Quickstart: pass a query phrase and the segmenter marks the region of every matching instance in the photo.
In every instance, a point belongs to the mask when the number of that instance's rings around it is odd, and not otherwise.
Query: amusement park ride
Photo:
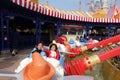
[[[18,71],[17,73],[1,72],[0,71],[0,76],[16,77],[19,80],[58,80],[65,80],[64,76],[65,77],[69,77],[70,78],[66,80],[79,80],[77,79],[72,79],[71,75],[72,76],[76,75],[80,76],[84,75],[87,69],[91,69],[92,71],[93,66],[97,65],[97,64],[107,60],[116,56],[120,55],[120,47],[116,47],[118,48],[115,48],[106,52],[87,57],[86,54],[83,59],[79,59],[68,61],[66,61],[64,67],[61,67],[60,62],[54,59],[44,58],[38,53],[37,52],[33,52],[32,57],[29,59],[24,59],[29,61],[25,63],[26,62],[21,63],[18,69]],[[70,15],[66,16],[66,14],[63,15],[63,17],[61,12],[56,12],[53,9],[52,11],[48,9],[37,5],[31,2],[28,2],[25,0],[25,3],[23,2],[24,0],[10,0],[13,2],[23,6],[31,10],[32,10],[43,13],[42,16],[45,14],[46,15],[48,15],[45,18],[49,16],[53,16],[57,18],[62,18],[58,20],[64,20],[65,22],[65,18],[67,21],[71,20],[75,21],[76,19],[76,22],[80,20],[81,21],[83,22],[88,21],[88,23],[93,22],[91,21],[98,23],[112,23],[112,21],[118,23],[120,22],[120,20],[118,19],[111,19],[95,18],[93,21],[93,18],[85,18],[78,16],[74,16]],[[97,43],[92,44],[88,44],[84,46],[81,47],[71,48],[69,43],[68,42],[67,38],[62,36],[61,37],[63,41],[63,45],[65,45],[67,51],[62,53],[68,53],[67,56],[71,58],[79,55],[83,53],[84,51],[89,50],[95,47],[101,47],[103,48],[119,42],[120,42],[120,35],[119,35],[112,37],[101,41]],[[39,30],[40,22],[38,22],[38,26],[36,22],[36,26],[39,34]],[[86,79],[82,79],[85,80],[93,80],[93,78],[86,76],[84,76],[88,78]],[[62,75],[61,77],[56,76],[56,74]],[[62,72],[57,72],[58,69],[62,71],[64,71]],[[66,76],[63,75],[63,74],[65,71]],[[54,12],[56,13],[54,14],[53,14]],[[2,16],[1,16],[1,17],[5,18]],[[5,22],[3,21],[2,21],[3,23]],[[39,36],[38,34],[37,38]],[[35,6],[30,6],[33,5]],[[72,16],[72,18],[70,17]]]
[[[54,64],[52,65],[48,62],[44,60],[40,54],[36,52],[34,52],[32,56],[32,61],[28,63],[22,71],[21,70],[19,76],[16,76],[17,72],[16,74],[4,73],[0,73],[0,76],[8,76],[17,77],[18,80],[22,80],[22,79],[25,80],[51,80],[53,77],[55,73],[55,67],[52,66],[56,63],[52,63]],[[68,76],[75,75],[80,75],[85,74],[85,73],[88,68],[92,69],[93,66],[104,61],[116,56],[120,55],[120,47],[118,47],[114,49],[107,52],[101,53],[97,55],[95,55],[88,57],[87,56],[83,59],[78,59],[70,61],[65,62],[65,67],[64,67],[66,75]],[[120,40],[120,35],[116,35],[118,36],[112,37],[110,38],[99,42],[94,44],[91,44],[88,46],[78,48],[77,51],[79,48],[79,53],[80,53],[86,50],[90,49],[94,47],[99,46],[103,47],[108,46],[112,44],[118,43]],[[23,77],[21,78],[19,79],[19,77]],[[76,56],[75,54],[74,56]]]

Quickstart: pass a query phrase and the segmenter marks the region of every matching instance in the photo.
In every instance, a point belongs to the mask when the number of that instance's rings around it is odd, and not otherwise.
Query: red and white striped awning
[[[90,22],[106,23],[120,23],[120,19],[118,18],[94,18],[88,17],[80,16],[76,13],[72,12],[74,11],[71,12],[75,14],[72,14],[66,13],[61,10],[62,11],[56,11],[58,10],[54,9],[55,10],[47,8],[43,6],[41,6],[33,2],[26,0],[11,0],[12,2],[18,5],[28,9],[32,10],[36,12],[50,16],[59,18],[69,20],[79,21]]]

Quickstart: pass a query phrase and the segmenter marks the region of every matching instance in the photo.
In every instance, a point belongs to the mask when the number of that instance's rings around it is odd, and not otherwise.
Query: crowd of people
[[[98,40],[84,36],[76,36],[76,38],[74,39],[70,39],[69,42],[71,46],[71,47],[75,48],[76,47],[85,46],[87,44],[91,44],[99,42],[99,40]]]

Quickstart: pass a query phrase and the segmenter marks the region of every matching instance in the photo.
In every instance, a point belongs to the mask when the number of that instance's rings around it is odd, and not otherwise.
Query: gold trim
[[[101,48],[103,48],[103,45],[100,45]]]
[[[108,44],[108,45],[112,45],[112,42],[111,42],[109,43]]]
[[[100,63],[100,59],[99,59],[98,55],[94,55],[89,57],[87,58],[89,59],[84,59],[85,62],[88,68],[91,66],[93,66],[99,63]]]
[[[88,50],[87,46],[85,46],[80,49],[83,51],[84,51]]]

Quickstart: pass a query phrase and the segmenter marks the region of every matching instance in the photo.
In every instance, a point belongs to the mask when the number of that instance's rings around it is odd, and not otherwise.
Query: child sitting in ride
[[[63,57],[58,50],[58,46],[59,47],[57,43],[56,43],[54,39],[53,42],[49,45],[49,49],[47,50],[45,50],[47,57],[48,57],[47,60],[49,62],[55,67],[56,72],[56,76],[59,77],[63,77],[64,75],[64,62]],[[51,58],[51,62],[50,60]]]
[[[65,47],[61,44],[55,42],[57,41],[53,40],[51,44],[50,44],[48,49],[45,50],[47,57],[52,58],[53,58],[59,61],[62,66],[64,67],[64,58],[63,60],[64,57],[61,53],[65,52]]]
[[[49,47],[49,50],[45,50],[45,51],[47,55],[47,57],[52,58],[54,58],[58,60],[60,59],[60,54],[57,49],[57,45],[53,43],[51,43]]]

